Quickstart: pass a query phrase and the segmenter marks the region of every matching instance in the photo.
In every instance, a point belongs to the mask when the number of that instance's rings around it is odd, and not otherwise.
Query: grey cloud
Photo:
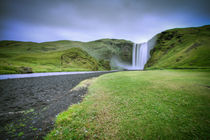
[[[109,23],[116,23],[122,20],[126,20],[128,18],[134,19],[136,17],[141,17],[146,13],[157,14],[161,14],[165,15],[178,11],[176,10],[181,10],[187,12],[191,12],[202,13],[203,15],[210,16],[210,8],[208,7],[210,3],[208,0],[147,0],[14,0],[1,0],[1,17],[6,19],[11,18],[21,20],[28,22],[37,23],[41,23],[60,25],[68,25],[74,22],[74,18],[81,18],[85,20],[91,19]]]
[[[210,8],[208,7],[210,4],[209,0],[138,0],[0,0],[0,19],[1,17],[0,29],[6,30],[6,25],[9,22],[18,22],[29,25],[37,26],[37,28],[40,26],[58,30],[60,29],[83,34],[92,34],[94,35],[110,33],[114,37],[125,37],[129,36],[129,39],[138,38],[138,34],[143,35],[139,32],[144,32],[148,36],[168,27],[193,25],[197,26],[199,24],[204,22],[199,21],[193,24],[187,23],[190,20],[195,20],[202,17],[200,20],[210,21]]]

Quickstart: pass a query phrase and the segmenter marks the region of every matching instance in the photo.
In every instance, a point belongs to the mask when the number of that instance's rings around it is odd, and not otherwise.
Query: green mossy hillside
[[[78,67],[86,69],[92,70],[94,71],[99,70],[99,63],[91,56],[85,51],[80,48],[72,48],[68,50],[63,54],[61,56],[61,64],[63,68],[74,67]]]
[[[116,39],[103,39],[89,42],[82,42],[76,41],[64,40],[49,42],[38,43],[32,42],[10,41],[0,41],[0,74],[24,73],[39,72],[48,72],[69,71],[78,71],[101,70],[109,70],[114,68],[110,66],[112,56],[117,56],[123,60],[131,63],[132,55],[132,43],[131,41]],[[81,50],[83,54],[89,53],[88,54],[87,60],[79,58],[75,59],[75,60],[65,57],[69,61],[73,61],[67,63],[62,60],[61,57],[68,56],[68,52],[71,51],[71,48],[80,48],[80,52]],[[93,63],[94,59],[94,65],[90,67],[88,65]],[[88,62],[90,57],[92,57],[90,63]],[[75,54],[81,54],[78,52],[74,51]],[[82,62],[78,61],[82,60]]]
[[[150,53],[151,53],[151,57],[147,63],[146,65],[146,69],[150,69],[179,68],[202,68],[202,69],[206,68],[210,69],[210,25],[205,26],[192,28],[173,29],[165,31],[161,33],[156,36],[157,40],[156,44]]]
[[[114,56],[118,56],[122,61],[130,63],[132,62],[132,50],[133,42],[125,40],[113,39],[99,39],[101,40],[91,41],[93,42],[88,42],[88,45],[85,47],[83,48],[87,50],[87,52],[88,52],[94,56],[98,59],[103,60],[109,60]]]

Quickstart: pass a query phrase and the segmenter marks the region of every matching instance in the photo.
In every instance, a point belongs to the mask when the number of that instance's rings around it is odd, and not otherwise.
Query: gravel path
[[[0,80],[0,136],[2,140],[11,139],[40,139],[44,136],[53,128],[54,120],[57,114],[65,110],[72,104],[78,103],[82,100],[82,96],[87,92],[87,87],[76,91],[69,92],[74,87],[80,82],[85,79],[98,76],[108,72],[101,72],[99,73],[78,74],[70,75],[50,76],[44,77],[24,78],[20,79],[16,79]]]

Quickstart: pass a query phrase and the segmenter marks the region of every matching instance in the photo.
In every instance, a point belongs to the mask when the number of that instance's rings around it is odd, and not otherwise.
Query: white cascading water
[[[147,41],[146,43],[138,44],[134,44],[133,47],[132,65],[132,69],[137,70],[142,70],[144,69],[144,65],[146,64],[149,57],[149,53]]]
[[[157,37],[156,36],[154,37],[148,41],[144,43],[138,44],[133,44],[132,59],[132,64],[124,62],[117,57],[112,57],[111,61],[111,65],[120,68],[118,69],[135,70],[143,70],[145,65],[149,59],[150,57],[150,52],[154,47],[155,46]]]

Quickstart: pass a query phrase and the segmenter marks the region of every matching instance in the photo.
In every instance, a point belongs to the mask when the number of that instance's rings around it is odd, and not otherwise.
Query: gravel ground
[[[13,139],[40,139],[48,133],[53,127],[55,118],[57,114],[65,110],[72,104],[78,103],[82,100],[82,96],[87,92],[87,88],[83,88],[79,90],[70,92],[70,90],[83,80],[93,77],[98,76],[108,72],[103,72],[99,73],[79,74],[72,75],[50,76],[44,77],[24,78],[20,79],[16,79],[0,80],[0,136],[2,140]]]

